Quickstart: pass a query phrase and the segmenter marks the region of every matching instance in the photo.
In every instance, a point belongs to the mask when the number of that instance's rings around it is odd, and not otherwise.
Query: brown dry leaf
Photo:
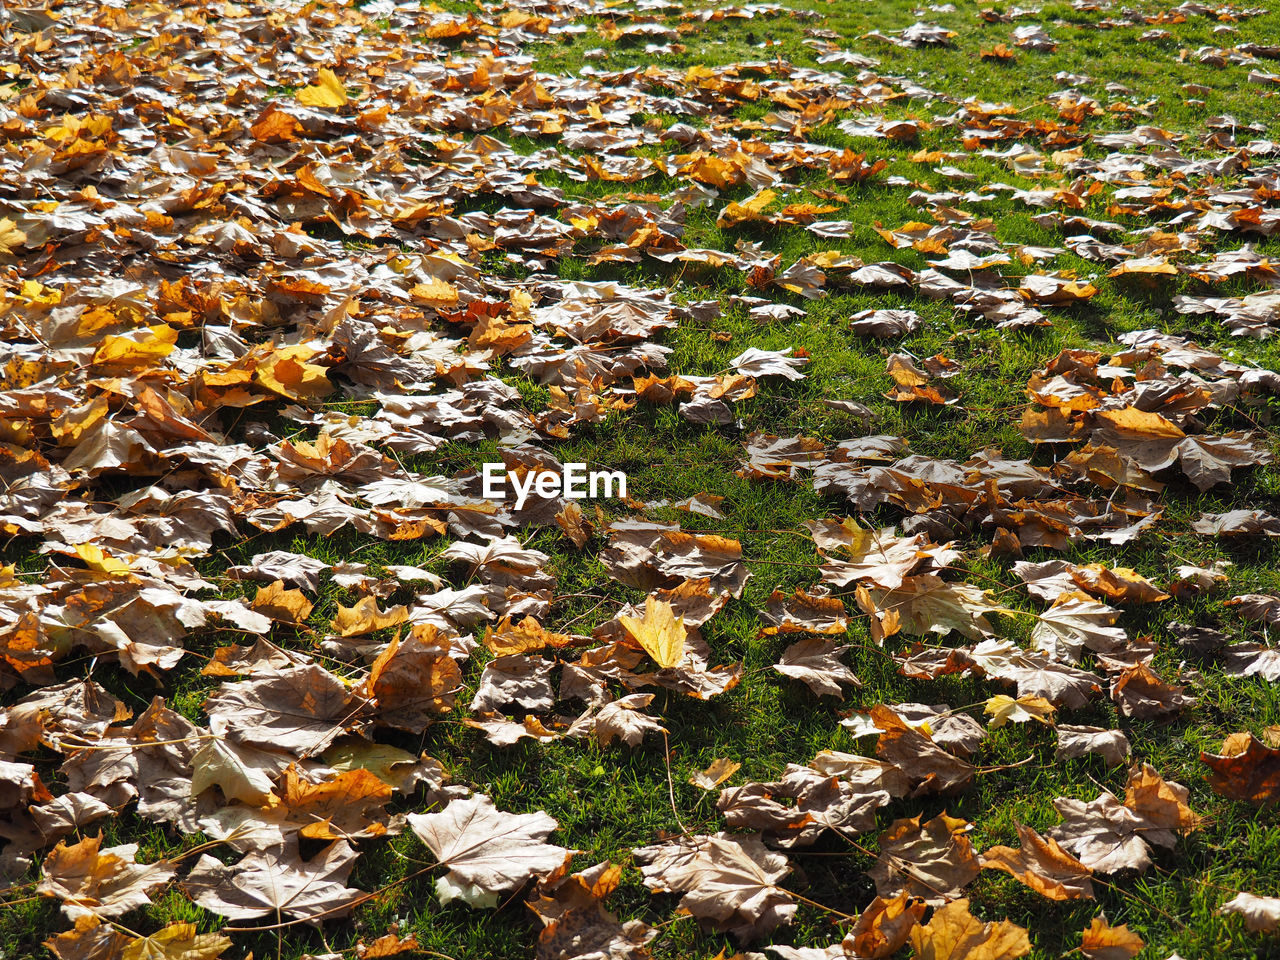
[[[357,726],[364,702],[353,695],[340,679],[317,665],[310,664],[285,670],[273,676],[224,684],[206,700],[204,707],[212,722],[225,723],[228,738],[237,742],[304,756],[320,753],[348,729]]]
[[[386,818],[382,807],[392,798],[393,789],[374,773],[362,768],[341,772],[317,784],[301,778],[292,764],[286,772],[280,803],[290,819],[306,822],[300,832],[305,837],[324,840],[349,839],[358,834],[362,836],[378,836],[386,832],[381,820]]]
[[[970,913],[968,899],[959,899],[942,907],[934,914],[929,923],[912,929],[910,939],[919,960],[1013,960],[1030,952],[1031,946],[1026,930],[1006,920],[995,922],[983,922]]]
[[[1142,604],[1159,602],[1169,599],[1170,595],[1160,590],[1148,580],[1133,570],[1121,567],[1108,567],[1103,564],[1089,564],[1075,567],[1071,571],[1072,578],[1081,588],[1094,595],[1104,597],[1112,602]]]
[[[980,49],[980,59],[988,59],[1000,61],[1012,61],[1016,59],[1016,53],[1004,43],[999,43],[994,47],[989,49],[985,48]]]
[[[1173,781],[1166,781],[1149,764],[1143,763],[1131,767],[1126,787],[1125,804],[1158,828],[1176,831],[1185,835],[1200,828],[1202,818],[1187,805],[1188,788]]]
[[[1029,827],[1015,824],[1022,845],[1017,849],[1001,846],[990,847],[980,858],[982,868],[1001,870],[1010,874],[1031,889],[1051,900],[1062,900],[1093,897],[1090,868],[1065,851],[1055,840],[1043,837]]]
[[[574,851],[543,842],[558,826],[557,821],[544,812],[517,814],[498,810],[486,795],[477,794],[465,799],[455,799],[439,812],[407,815],[409,826],[449,872],[437,881],[437,891],[444,903],[456,896],[471,904],[493,900],[497,894],[518,886],[535,876],[548,874],[568,861]]]
[[[842,634],[847,630],[848,620],[843,601],[838,598],[808,593],[798,588],[791,596],[775,590],[770,596],[761,615],[767,625],[761,629],[761,635],[802,632],[830,635]]]
[[[786,648],[781,659],[774,667],[778,673],[803,681],[815,695],[845,696],[841,684],[861,686],[861,681],[838,657],[849,649],[849,645],[838,645],[833,642],[811,637],[800,640]]]
[[[967,834],[973,825],[962,819],[952,818],[943,813],[922,824],[920,816],[897,820],[880,836],[878,861],[868,872],[881,896],[894,896],[904,892],[935,905],[960,897],[963,888],[979,876],[980,867]]]
[[[1130,960],[1142,950],[1145,944],[1141,937],[1129,930],[1128,925],[1111,926],[1104,916],[1096,916],[1084,933],[1080,951],[1091,960]]]
[[[421,948],[416,936],[412,935],[402,938],[395,933],[389,933],[370,942],[361,939],[356,945],[355,952],[359,960],[381,960],[386,957],[395,956],[405,953],[418,953]]]
[[[1088,726],[1078,726],[1058,724],[1056,728],[1058,739],[1058,746],[1055,755],[1057,759],[1080,757],[1092,753],[1102,756],[1109,766],[1117,766],[1125,762],[1130,752],[1129,740],[1122,731]]]
[[[1195,698],[1185,695],[1181,685],[1166,683],[1146,665],[1138,665],[1121,671],[1112,682],[1111,697],[1124,716],[1144,719],[1168,717],[1195,703]]]
[[[135,864],[138,844],[129,844],[103,849],[100,834],[69,846],[62,841],[49,854],[42,865],[42,876],[36,890],[39,895],[61,899],[63,913],[73,920],[87,913],[109,918],[152,903],[147,893],[168,883],[175,874],[175,867],[168,861],[163,860],[150,864]]]
[[[1053,659],[1077,664],[1086,649],[1099,653],[1113,653],[1127,645],[1128,637],[1124,629],[1113,625],[1121,612],[1112,607],[1087,599],[1076,591],[1059,595],[1053,606],[1039,615],[1031,635],[1033,645]]]
[[[1124,804],[1108,791],[1090,802],[1060,797],[1053,804],[1064,819],[1062,824],[1047,831],[1046,836],[1053,839],[1096,873],[1113,873],[1127,869],[1143,872],[1151,865],[1150,844],[1173,849],[1178,835],[1200,829],[1200,818],[1186,803],[1188,789],[1173,781],[1165,781],[1146,763],[1130,768]]]
[[[252,609],[274,619],[290,623],[302,623],[310,615],[312,604],[301,591],[296,589],[286,590],[282,580],[276,580],[266,587],[259,588],[252,603]]]
[[[313,923],[344,915],[361,896],[361,891],[345,886],[357,854],[345,841],[335,841],[309,860],[303,861],[296,850],[275,849],[251,853],[229,866],[205,853],[181,884],[196,904],[232,920],[287,916]]]
[[[554,874],[538,886],[538,897],[526,904],[542,923],[535,956],[540,960],[646,960],[649,956],[646,945],[658,932],[640,921],[619,922],[617,916],[603,907],[603,900],[615,890],[622,875],[622,866],[605,862],[578,873],[561,877]]]
[[[1201,752],[1201,761],[1209,767],[1209,783],[1216,792],[1224,796],[1261,805],[1272,803],[1280,798],[1280,750],[1268,746],[1251,734],[1245,734],[1245,744],[1233,744],[1229,738],[1220,755]]]
[[[1220,907],[1217,912],[1221,915],[1237,914],[1244,917],[1246,927],[1250,932],[1273,931],[1280,927],[1280,898],[1258,896],[1245,892],[1241,892]]]
[[[711,921],[743,940],[755,939],[766,934],[781,924],[790,923],[797,908],[791,897],[777,885],[791,870],[786,856],[767,850],[757,837],[749,835],[732,836],[719,833],[676,838],[661,844],[632,850],[639,863],[645,885],[652,892],[683,892],[680,908],[700,920]]]
[[[904,893],[890,899],[878,896],[862,912],[844,941],[845,951],[856,957],[871,960],[891,956],[903,946],[923,917],[927,906],[923,901],[914,899]]]
[[[514,721],[501,714],[480,712],[481,719],[468,718],[463,721],[466,725],[482,731],[490,744],[501,747],[510,746],[526,738],[544,742],[550,742],[559,738],[564,734],[556,730],[546,728],[537,716],[530,714],[526,715],[521,722]]]
[[[905,578],[901,586],[893,590],[870,589],[866,592],[868,599],[883,621],[885,612],[892,611],[900,620],[902,629],[909,633],[922,636],[928,633],[947,634],[954,630],[971,639],[979,640],[994,633],[984,615],[989,612],[1000,612],[1003,608],[990,602],[988,592],[966,583],[949,583],[932,574],[920,574]],[[861,593],[858,603],[865,608]]]
[[[630,747],[639,746],[646,734],[652,732],[663,733],[667,730],[655,719],[641,710],[655,699],[653,694],[631,694],[604,705],[595,716],[586,717],[587,724],[594,732],[599,746],[606,747],[616,739],[620,739]],[[569,731],[572,736],[583,720],[578,720]]]
[[[121,957],[123,949],[130,941],[129,937],[110,924],[89,913],[82,913],[75,918],[73,929],[56,935],[43,943],[59,960],[114,960]]]
[[[841,527],[821,532],[814,526],[815,541],[829,539],[837,530],[844,534],[838,550],[849,559],[835,559],[821,566],[824,582],[840,587],[859,581],[888,590],[900,588],[908,575],[924,566],[944,567],[959,555],[956,551],[931,543],[923,533],[910,537],[899,536],[895,528],[890,527],[879,530]]]
[[[435,629],[416,628],[403,642],[397,636],[371,665],[369,675],[359,692],[370,701],[376,724],[390,726],[413,733],[422,733],[435,717],[452,709],[456,692],[462,684],[461,668],[451,655],[450,648],[436,643]]]
[[[567,501],[562,509],[555,516],[555,521],[565,535],[578,549],[582,549],[589,540],[594,530],[593,524],[586,520],[582,508],[572,501]]]
[[[947,795],[961,792],[970,786],[975,770],[973,766],[951,755],[935,743],[930,735],[910,726],[892,709],[881,705],[873,708],[870,715],[875,726],[882,731],[877,744],[877,756],[899,767],[915,785],[911,795],[916,796],[932,793]]]
[[[927,909],[927,904],[904,893],[891,899],[878,896],[864,909],[842,942],[822,948],[796,947],[772,944],[768,949],[787,960],[877,960],[888,957],[900,950],[922,918]]]

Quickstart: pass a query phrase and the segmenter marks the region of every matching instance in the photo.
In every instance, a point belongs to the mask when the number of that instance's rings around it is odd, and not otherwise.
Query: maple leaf
[[[1145,870],[1151,865],[1150,844],[1170,848],[1176,845],[1176,834],[1199,830],[1200,818],[1186,804],[1187,788],[1173,781],[1165,781],[1149,765],[1141,764],[1130,768],[1124,804],[1107,791],[1091,802],[1065,798],[1057,798],[1053,804],[1064,819],[1063,824],[1050,830],[1046,834],[1095,872],[1112,873],[1125,869]]]
[[[1026,930],[1007,920],[995,922],[983,922],[970,913],[968,899],[959,899],[945,905],[935,912],[929,923],[912,929],[910,939],[919,960],[1013,960],[1030,952],[1031,946]]]
[[[1085,649],[1109,654],[1127,645],[1128,637],[1123,629],[1113,626],[1119,614],[1119,610],[1103,604],[1065,595],[1053,606],[1040,614],[1031,634],[1033,644],[1054,659],[1077,663]]]
[[[1245,892],[1241,892],[1220,907],[1217,912],[1221,915],[1237,914],[1244,918],[1246,928],[1251,932],[1266,931],[1273,931],[1280,927],[1280,898],[1258,896]]]
[[[422,951],[417,937],[412,935],[402,938],[394,933],[390,933],[368,942],[362,939],[356,943],[356,956],[361,960],[375,960],[408,952],[415,953]]]
[[[589,639],[570,635],[553,633],[543,629],[533,617],[527,617],[513,626],[510,617],[505,617],[495,628],[486,628],[484,639],[485,644],[496,657],[531,653],[550,647],[557,649],[572,645],[590,643]]]
[[[908,575],[922,566],[931,563],[944,567],[959,554],[931,543],[925,535],[920,534],[910,537],[900,537],[893,527],[878,531],[855,528],[848,531],[841,545],[849,560],[837,559],[821,566],[823,580],[836,586],[846,586],[855,581],[864,581],[887,590],[900,588]]]
[[[538,886],[538,898],[526,904],[544,926],[538,937],[536,960],[584,960],[607,957],[611,960],[646,960],[649,954],[645,946],[658,932],[640,921],[619,922],[616,915],[604,908],[602,901],[616,889],[622,874],[621,866],[605,862],[566,877],[552,876]]]
[[[169,882],[176,872],[175,867],[165,860],[150,864],[135,864],[138,844],[128,844],[102,849],[99,836],[86,838],[71,846],[61,841],[43,862],[41,879],[36,889],[40,895],[61,899],[63,913],[73,920],[86,913],[112,917],[151,903],[148,892]]]
[[[1091,880],[1092,870],[1063,849],[1055,840],[1043,837],[1032,829],[1021,824],[1015,824],[1021,843],[1018,849],[1001,846],[990,847],[980,857],[982,868],[999,870],[1009,873],[1029,888],[1051,900],[1062,900],[1093,897]]]
[[[254,610],[274,619],[292,623],[300,623],[306,620],[313,606],[299,590],[285,590],[283,580],[276,580],[268,586],[258,590],[252,604]]]
[[[1034,720],[1049,726],[1053,725],[1053,714],[1055,709],[1050,702],[1041,697],[1020,697],[1016,700],[1000,693],[986,701],[984,712],[992,717],[988,727],[995,729],[1009,722],[1028,722]]]
[[[717,758],[704,770],[695,772],[689,779],[690,783],[706,791],[714,789],[734,775],[742,767],[741,763],[725,758]]]
[[[352,695],[340,679],[314,663],[289,669],[265,678],[225,684],[207,699],[204,707],[211,720],[225,723],[228,736],[241,743],[287,751],[303,757],[320,752],[353,725],[364,703]]]
[[[1093,918],[1090,925],[1084,932],[1080,951],[1091,960],[1128,960],[1140,953],[1145,945],[1144,941],[1125,925],[1111,926],[1103,915]]]
[[[900,620],[902,629],[912,634],[923,635],[931,632],[945,635],[953,631],[978,641],[994,632],[984,613],[997,612],[1004,609],[988,601],[988,592],[964,583],[957,584],[945,582],[933,574],[921,574],[905,578],[899,588],[891,590],[868,590],[867,595],[875,611],[892,611]],[[867,609],[860,595],[859,604]]]
[[[462,683],[461,669],[451,655],[448,647],[434,643],[435,630],[415,630],[405,641],[395,638],[370,666],[369,675],[358,692],[371,701],[376,724],[421,734],[435,717],[453,708],[455,692]]]
[[[359,636],[404,623],[408,618],[407,609],[403,606],[395,606],[384,612],[378,609],[376,599],[370,596],[359,599],[354,606],[347,608],[339,605],[331,625],[336,634],[341,637]]]
[[[924,915],[926,904],[904,893],[889,899],[878,896],[862,912],[846,938],[846,951],[854,956],[871,960],[890,956],[903,946]]]
[[[853,672],[839,660],[839,656],[849,649],[848,645],[841,645],[815,638],[805,638],[791,645],[783,652],[782,659],[773,667],[778,673],[803,681],[816,695],[844,696],[840,683],[862,686],[861,682]]]
[[[231,944],[231,940],[219,934],[199,934],[194,923],[175,922],[150,935],[136,939],[126,945],[121,954],[121,960],[216,960]]]
[[[661,668],[670,668],[678,666],[684,658],[684,649],[686,634],[683,618],[674,616],[672,605],[651,596],[646,599],[645,613],[642,618],[624,616],[618,619],[629,637],[643,649]]]
[[[1209,782],[1213,789],[1221,795],[1258,804],[1268,804],[1280,799],[1280,750],[1266,745],[1250,733],[1242,745],[1225,742],[1222,754],[1201,753],[1201,761],[1209,767]]]
[[[881,789],[866,789],[860,784],[796,764],[788,764],[781,780],[763,783],[752,782],[723,790],[717,804],[731,826],[763,830],[768,839],[784,847],[807,845],[815,841],[828,828],[849,835],[863,832],[875,826],[875,810],[891,801],[889,793]]]
[[[872,960],[891,956],[905,944],[912,931],[923,918],[927,904],[904,893],[890,899],[878,896],[864,909],[842,942],[823,948],[798,948],[782,945],[772,945],[767,948],[787,960]]]
[[[572,725],[567,733],[571,736],[580,735],[588,730],[593,731],[601,748],[607,746],[615,739],[620,739],[629,746],[638,746],[649,732],[665,732],[665,728],[654,718],[642,712],[642,708],[650,704],[653,699],[653,694],[632,694],[606,704],[593,716],[590,711]]]
[[[274,780],[287,766],[287,757],[214,736],[192,758],[191,795],[197,797],[213,786],[219,787],[225,798],[257,806],[268,803],[274,788]]]
[[[11,255],[20,247],[26,243],[27,237],[25,233],[19,229],[14,221],[6,216],[0,219],[0,255]]]
[[[345,88],[331,69],[321,67],[318,73],[318,83],[301,88],[297,93],[297,100],[306,106],[335,108],[345,106],[350,100]]]
[[[761,635],[802,632],[825,634],[842,634],[847,630],[848,622],[843,601],[838,598],[806,593],[798,589],[790,596],[775,590],[768,599],[761,615],[768,625],[762,628]]]
[[[1195,703],[1195,698],[1184,695],[1182,686],[1166,683],[1147,666],[1139,664],[1133,667],[1122,670],[1112,682],[1111,696],[1123,715],[1138,718],[1167,717]]]
[[[881,896],[894,896],[904,892],[932,904],[940,904],[958,897],[963,888],[979,876],[980,865],[966,834],[973,826],[962,819],[952,818],[943,813],[922,824],[920,816],[896,820],[880,837],[878,860],[869,872]]]
[[[1130,747],[1128,738],[1119,730],[1109,730],[1098,727],[1059,724],[1055,727],[1058,738],[1058,745],[1055,755],[1058,759],[1080,757],[1092,753],[1102,756],[1109,766],[1121,765],[1129,755]]]
[[[111,923],[102,921],[93,913],[82,913],[75,918],[73,930],[58,934],[43,943],[59,960],[108,960],[121,956],[124,948],[130,941],[128,936],[121,932]]]
[[[786,856],[768,851],[756,836],[717,834],[680,837],[661,844],[632,850],[639,863],[645,886],[652,892],[683,892],[680,907],[696,918],[713,922],[744,940],[762,937],[781,924],[790,923],[797,908],[795,902],[777,883],[791,872]]]
[[[485,666],[471,704],[471,710],[489,714],[508,703],[514,703],[528,710],[550,710],[554,701],[554,694],[549,678],[552,662],[539,657],[509,656],[493,659]]]
[[[988,640],[968,650],[968,659],[989,676],[1016,684],[1019,696],[1041,696],[1053,703],[1072,708],[1084,707],[1091,697],[1099,691],[1100,678],[1093,674],[1051,660],[1041,652],[1023,652],[1009,641]]]
[[[877,756],[897,766],[916,784],[912,797],[934,792],[946,795],[963,791],[971,784],[975,768],[950,754],[934,743],[930,735],[911,727],[890,708],[878,705],[871,712],[871,718],[876,727],[882,731],[877,744]]]
[[[455,799],[437,813],[408,814],[408,825],[448,870],[447,875],[436,882],[442,902],[458,897],[471,904],[496,903],[496,894],[521,885],[532,877],[548,873],[564,864],[572,855],[573,851],[543,842],[558,826],[557,821],[545,813],[518,814],[499,811],[485,794],[478,794],[466,799]]]
[[[294,850],[277,849],[251,852],[230,867],[204,853],[181,884],[197,905],[233,920],[270,916],[292,916],[317,925],[322,919],[345,915],[361,897],[361,892],[345,885],[358,854],[344,841],[335,841],[307,862]]]

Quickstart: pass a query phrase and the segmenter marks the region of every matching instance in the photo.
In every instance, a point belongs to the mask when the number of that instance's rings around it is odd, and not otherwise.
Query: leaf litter
[[[88,4],[14,8],[0,26],[15,55],[0,91],[0,331],[0,530],[35,561],[0,567],[2,879],[58,904],[68,924],[45,942],[57,957],[221,957],[244,931],[327,924],[389,888],[351,886],[358,858],[395,837],[417,837],[440,902],[492,909],[525,895],[538,958],[648,957],[664,923],[607,909],[627,869],[703,927],[747,943],[775,938],[809,909],[849,927],[830,947],[768,945],[783,958],[888,957],[909,943],[918,957],[1000,958],[1026,955],[1039,931],[971,912],[970,887],[995,870],[1048,901],[1093,899],[1100,876],[1142,874],[1213,822],[1190,807],[1191,791],[1268,809],[1277,799],[1275,730],[1233,732],[1189,788],[1142,760],[1149,731],[1195,720],[1205,671],[1271,684],[1280,671],[1266,628],[1280,620],[1280,599],[1234,579],[1231,561],[1202,554],[1167,578],[1129,568],[1129,545],[1180,532],[1228,546],[1280,536],[1280,522],[1263,506],[1216,495],[1274,460],[1268,413],[1280,374],[1169,329],[1130,329],[1105,346],[1063,348],[1024,375],[1026,404],[1004,416],[1028,456],[975,447],[963,461],[914,452],[904,436],[870,431],[891,409],[968,417],[971,358],[907,349],[944,306],[961,322],[1027,336],[1122,289],[1158,290],[1178,317],[1211,319],[1228,338],[1262,342],[1280,330],[1277,271],[1260,247],[1280,229],[1267,128],[1217,116],[1202,150],[1152,122],[1152,106],[1084,95],[1090,78],[1061,73],[1049,119],[938,89],[881,68],[893,49],[955,48],[957,32],[930,21],[845,39],[812,16],[769,3],[706,9],[659,3],[494,5],[460,15],[433,6],[201,4],[128,8]],[[518,481],[562,464],[557,449],[601,426],[638,429],[660,410],[740,444],[744,482],[808,485],[834,508],[805,522],[812,579],[766,586],[757,645],[779,644],[767,674],[728,657],[719,628],[773,569],[726,525],[735,505],[715,491],[591,512],[555,493],[495,503],[440,451],[491,444]],[[618,865],[550,841],[562,825],[527,796],[524,811],[502,809],[423,750],[448,714],[461,715],[479,751],[592,740],[600,751],[662,749],[676,833],[650,837]],[[866,297],[845,324],[852,339],[892,340],[878,383],[822,403],[861,426],[809,436],[743,432],[754,408],[823,373],[807,349],[748,345],[716,372],[685,367],[675,334],[738,309],[762,325],[791,323],[824,297]],[[747,756],[691,767],[690,784],[717,795],[714,815],[679,808],[669,761],[690,733],[672,698],[706,716],[743,686],[784,682],[864,752],[824,751],[766,781]],[[987,774],[1017,775],[1024,763],[983,765],[1012,724],[1068,762],[1127,770],[1125,793],[1053,799],[1060,823],[1012,824],[1020,846],[974,845],[980,824],[945,812]],[[709,67],[545,72],[522,51],[584,33],[670,55],[723,19],[765,22],[800,15],[818,69],[773,60]],[[805,852],[830,843],[867,872],[867,897],[833,906],[807,896]],[[627,603],[562,623],[564,561],[589,551]],[[977,704],[879,703],[862,650],[916,684],[981,683]],[[1143,609],[1226,591],[1243,640],[1216,619],[1139,634]],[[298,551],[305,535],[428,549],[408,564],[333,562]],[[181,920],[141,934],[119,917],[177,895],[228,922],[218,934]],[[1214,69],[1247,66],[1249,83],[1271,85],[1276,48],[1245,43],[1181,52]],[[1091,30],[1130,30],[1206,17],[1245,22],[1261,11],[1184,4],[1172,12],[1095,17]],[[89,832],[113,822],[210,840],[170,860]],[[1030,23],[976,53],[1011,70],[1067,42]],[[793,257],[766,246],[794,226],[826,246],[872,229],[886,259],[871,262],[834,248]],[[1133,957],[1143,938],[1096,914],[1077,947],[1087,957]],[[855,198],[865,189],[897,190],[924,221],[862,223]],[[1277,927],[1278,899],[1235,890],[1218,907],[1254,932]],[[1018,244],[979,208],[1002,196],[1056,243]],[[210,692],[190,717],[169,681],[196,659]],[[386,957],[419,948],[392,928],[354,950]],[[697,276],[740,277],[742,292],[696,301]],[[690,244],[705,207],[731,250]],[[563,280],[558,264],[574,256],[609,273]],[[1021,183],[983,179],[966,161],[997,161]],[[1066,252],[1106,269],[1084,276],[1051,262]],[[560,531],[556,555],[528,545],[535,530]],[[875,156],[878,141],[911,148],[904,163]],[[133,716],[134,683],[164,691]],[[1038,10],[977,13],[995,27]],[[1052,558],[1086,544],[1107,562]],[[993,560],[1009,565],[997,589],[979,570]],[[829,146],[828,125],[866,149]]]

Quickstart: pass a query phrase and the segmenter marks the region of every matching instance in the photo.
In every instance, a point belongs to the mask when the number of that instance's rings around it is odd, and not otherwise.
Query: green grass
[[[1149,286],[1099,279],[1100,295],[1078,309],[1046,308],[1053,327],[1009,333],[953,314],[949,305],[901,295],[842,290],[832,273],[826,298],[809,302],[774,289],[762,295],[804,308],[797,321],[758,324],[728,298],[751,291],[736,270],[588,264],[590,243],[555,264],[559,277],[672,287],[680,300],[720,298],[726,310],[710,323],[687,322],[664,335],[673,373],[712,375],[748,346],[804,349],[812,359],[802,383],[764,382],[759,396],[734,406],[742,430],[693,426],[668,409],[642,404],[551,447],[557,457],[625,470],[632,498],[677,500],[703,491],[725,496],[723,521],[662,509],[654,516],[740,539],[754,579],[703,631],[718,663],[743,661],[748,678],[733,691],[708,703],[659,692],[653,707],[670,731],[670,784],[660,740],[633,750],[577,740],[494,749],[454,717],[419,737],[391,736],[387,742],[439,758],[456,782],[487,793],[503,810],[545,810],[560,822],[554,841],[581,850],[580,867],[609,858],[629,866],[609,906],[623,918],[665,923],[651,949],[660,958],[711,958],[734,943],[673,914],[675,897],[648,895],[628,852],[668,831],[722,829],[714,798],[687,783],[690,774],[722,756],[744,764],[735,782],[772,779],[823,749],[873,752],[838,726],[840,714],[884,702],[976,703],[1004,688],[974,679],[907,680],[874,648],[861,618],[849,630],[850,664],[865,683],[840,704],[769,671],[786,642],[758,636],[758,610],[771,591],[816,583],[819,559],[800,525],[806,519],[844,515],[848,505],[819,497],[809,485],[750,481],[737,475],[743,436],[754,430],[837,441],[861,433],[856,420],[820,404],[825,397],[858,400],[876,412],[875,432],[900,435],[919,453],[962,460],[988,446],[1047,463],[1017,432],[1027,377],[1063,348],[1096,345],[1107,351],[1120,334],[1149,326],[1190,336],[1231,358],[1275,369],[1279,358],[1272,342],[1232,340],[1215,320],[1176,315],[1170,298],[1208,288],[1186,277]],[[597,32],[606,19],[585,16],[586,33],[527,46],[540,71],[558,75],[656,65],[663,69],[775,60],[815,67],[806,29],[834,30],[844,47],[881,58],[880,71],[958,96],[1011,102],[1030,120],[1057,118],[1045,96],[1060,88],[1059,70],[1094,76],[1085,90],[1108,107],[1107,82],[1124,83],[1153,116],[1103,115],[1082,128],[1093,133],[1148,122],[1189,136],[1183,149],[1194,155],[1207,118],[1229,112],[1242,123],[1269,122],[1277,113],[1274,93],[1244,81],[1245,67],[1210,68],[1179,51],[1276,37],[1280,11],[1239,22],[1239,33],[1216,37],[1209,17],[1168,25],[1172,40],[1138,42],[1146,26],[1098,27],[1109,12],[1079,12],[1066,3],[1046,3],[1036,18],[984,25],[972,4],[924,17],[956,31],[955,48],[906,50],[858,37],[902,29],[917,20],[913,2],[793,2],[819,18],[768,16],[703,25],[682,35],[683,53],[647,55],[643,40],[608,43]],[[1274,942],[1214,913],[1237,890],[1280,896],[1280,836],[1274,816],[1213,795],[1198,757],[1229,733],[1280,724],[1280,697],[1264,679],[1233,680],[1206,666],[1191,684],[1200,702],[1173,723],[1121,722],[1106,697],[1062,720],[1126,728],[1138,759],[1186,785],[1207,823],[1141,877],[1121,875],[1098,884],[1097,901],[1047,902],[1000,872],[985,871],[969,890],[975,914],[1028,926],[1038,959],[1068,954],[1098,910],[1147,939],[1146,958],[1267,956]],[[494,960],[531,956],[536,925],[517,897],[495,912],[437,905],[429,874],[387,887],[417,872],[430,854],[408,833],[389,842],[367,844],[350,883],[365,890],[389,888],[346,923],[237,938],[229,955],[296,957],[346,950],[395,926],[440,956]],[[942,162],[1025,189],[1038,186],[988,158],[966,156],[953,131],[935,127],[913,144],[848,137],[832,123],[811,131],[813,140],[889,160],[887,171],[866,184],[837,187],[822,174],[801,173],[785,200],[814,199],[813,189],[836,188],[850,197],[830,218],[855,220],[858,233],[848,240],[818,240],[800,227],[716,227],[714,210],[692,213],[683,243],[730,250],[739,239],[760,243],[788,263],[824,249],[921,268],[926,259],[912,250],[892,250],[870,227],[928,219],[884,178],[897,175],[938,187],[945,181],[911,156],[921,149],[961,154]],[[1052,730],[1030,723],[992,732],[973,760],[989,769],[963,797],[896,802],[879,813],[881,830],[897,817],[946,812],[973,821],[975,848],[1016,843],[1015,822],[1043,830],[1058,822],[1051,800],[1123,791],[1124,774],[1095,759],[1056,761]],[[1184,533],[1200,512],[1280,504],[1280,470],[1264,468],[1236,474],[1232,487],[1202,495],[1178,481],[1164,493],[1167,515],[1157,531],[1122,549],[1080,543],[1064,554],[1032,549],[1027,557],[1130,566],[1159,583],[1182,562],[1234,561],[1229,594],[1280,590],[1273,544],[1216,542]],[[548,626],[585,632],[643,594],[608,579],[595,542],[577,552],[554,530],[520,530],[521,541],[550,553],[560,595]],[[329,538],[283,532],[226,544],[197,565],[209,578],[268,549],[289,549],[333,562],[416,564],[452,576],[440,556],[448,540],[391,543],[344,533]],[[869,858],[830,835],[813,848],[792,851],[788,888],[843,913],[857,913],[874,897]],[[964,397],[955,409],[921,410],[890,404],[884,357],[896,349],[924,358],[942,352],[965,365],[952,384]],[[216,680],[200,676],[199,656],[187,658],[158,685],[100,663],[93,676],[139,712],[156,692],[195,722]],[[0,957],[41,956],[40,939],[66,928],[53,902],[17,894],[0,915]],[[1127,610],[1120,622],[1130,633],[1164,639],[1167,622],[1219,622],[1236,637],[1249,632],[1218,597]],[[873,341],[852,335],[846,319],[859,309],[902,306],[918,310],[927,322],[902,341]],[[199,844],[125,813],[104,825],[111,843],[141,842],[140,860],[174,855]],[[1034,225],[1029,210],[1002,196],[967,208],[995,220],[1001,241],[1061,246],[1061,235]],[[635,184],[585,183],[545,170],[536,179],[586,204],[637,191],[665,196],[685,184],[657,175]],[[213,932],[222,922],[171,890],[126,922],[144,933],[179,919]],[[1055,53],[1019,52],[1015,63],[988,63],[975,54],[1033,21],[1061,42]],[[456,475],[493,457],[493,446],[449,443],[431,456],[404,457],[406,467]],[[828,914],[806,904],[776,942],[822,946],[841,937]],[[966,543],[968,580],[995,588],[1016,584],[1007,562],[977,558],[977,540]],[[326,581],[308,622],[317,632],[357,596]],[[6,545],[0,559],[33,574],[45,566],[30,539]],[[905,99],[882,108],[886,116],[926,119],[954,108]],[[532,410],[546,403],[546,390],[504,368]],[[193,653],[207,655],[237,635],[209,632],[186,641]],[[489,130],[522,154],[556,144],[556,138],[531,139]],[[1051,265],[1094,278],[1106,269],[1067,253]],[[465,669],[467,704],[486,658],[482,647]],[[1167,643],[1155,662],[1163,677],[1176,675],[1179,659]],[[1026,637],[1022,618],[996,617],[1000,635]],[[342,674],[301,630],[290,641]],[[1183,83],[1207,85],[1203,106],[1183,104]],[[730,122],[758,120],[772,104],[742,105]],[[1000,594],[1003,602],[1026,611],[1037,606],[1016,588]],[[485,266],[513,278],[525,273],[495,254]],[[52,753],[39,759],[55,794],[61,785]],[[1270,400],[1248,416],[1267,427],[1278,406]],[[1081,213],[1111,220],[1102,196]],[[1259,252],[1280,256],[1280,241],[1263,240]],[[900,518],[885,511],[863,519],[889,525]],[[1217,296],[1253,288],[1232,283],[1212,289]],[[745,187],[726,191],[721,203],[751,195]],[[1240,238],[1223,234],[1216,248],[1232,249]],[[471,210],[505,205],[479,196]],[[449,11],[480,11],[479,5],[454,2]],[[247,590],[225,581],[226,596]],[[87,665],[65,662],[68,677]],[[412,798],[394,809],[420,810]],[[1221,424],[1248,425],[1227,413]]]

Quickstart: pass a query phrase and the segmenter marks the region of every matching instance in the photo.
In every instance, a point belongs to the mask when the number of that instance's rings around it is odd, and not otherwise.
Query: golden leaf
[[[322,67],[318,73],[318,83],[303,88],[297,92],[297,101],[307,106],[335,108],[344,106],[351,101],[345,89],[332,70]]]
[[[619,621],[627,633],[660,667],[668,668],[677,666],[683,659],[686,632],[682,617],[676,617],[670,604],[650,596],[646,600],[645,617],[637,618],[626,616],[620,617]]]

